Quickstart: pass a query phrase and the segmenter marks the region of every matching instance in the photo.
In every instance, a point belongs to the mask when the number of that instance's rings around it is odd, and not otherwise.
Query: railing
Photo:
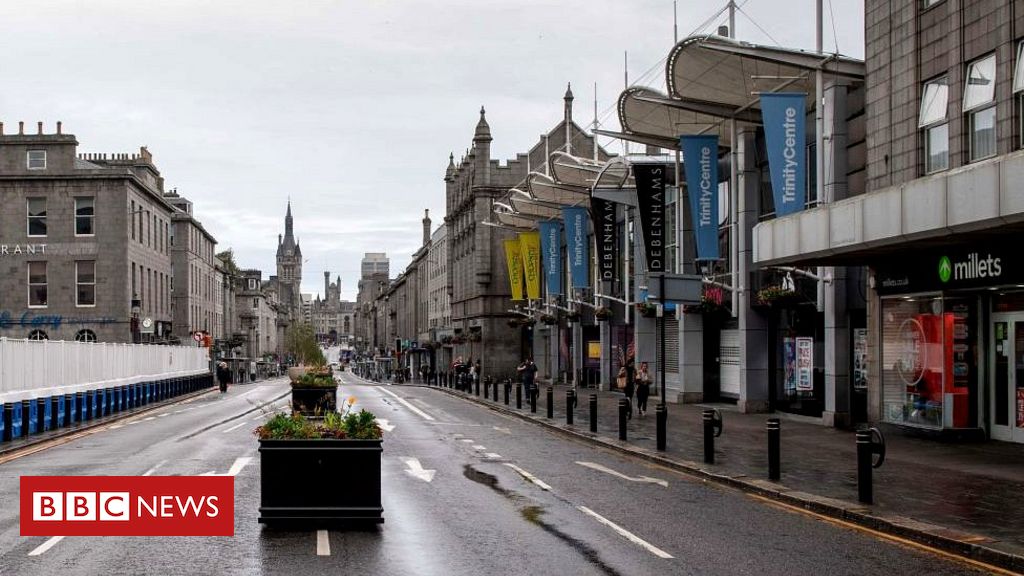
[[[208,349],[195,347],[142,345],[41,340],[37,341],[0,338],[0,395],[5,401],[55,393],[58,389],[69,391],[197,374],[209,371]]]

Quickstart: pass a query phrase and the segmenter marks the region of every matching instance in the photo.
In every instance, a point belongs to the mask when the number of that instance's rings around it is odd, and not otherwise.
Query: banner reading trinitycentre
[[[666,255],[665,242],[665,164],[634,164],[633,169],[636,186],[641,229],[648,272],[656,273],[665,272],[665,259]]]
[[[616,202],[591,197],[591,217],[594,223],[594,229],[598,272],[598,276],[601,281],[615,281],[617,249]]]
[[[717,260],[719,256],[718,231],[718,135],[687,136],[680,137],[688,193],[696,243],[696,260]]]
[[[561,273],[562,269],[561,256],[561,222],[552,220],[539,222],[540,238],[543,266],[548,295],[562,295],[561,280]]]
[[[805,147],[806,93],[763,93],[760,99],[767,151],[770,168],[776,217],[780,217],[800,211],[804,208],[805,198],[806,163]]]
[[[579,207],[567,207],[562,209],[563,219],[565,224],[568,262],[570,266],[571,284],[573,289],[584,289],[589,287],[589,279],[588,268],[589,260],[587,236],[588,222],[587,208]]]
[[[507,260],[509,280],[511,289],[511,300],[523,300],[523,262],[518,239],[508,239],[503,242]]]
[[[522,255],[523,267],[525,274],[526,288],[527,298],[531,300],[540,299],[540,290],[541,256],[540,239],[539,232],[530,232],[520,233],[518,236],[519,243]]]

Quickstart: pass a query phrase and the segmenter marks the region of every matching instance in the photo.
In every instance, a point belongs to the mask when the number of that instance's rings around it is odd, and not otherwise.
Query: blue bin
[[[65,401],[67,412],[67,417],[66,424],[70,425],[76,422],[78,414],[77,409],[77,394],[67,394],[65,397]]]
[[[127,386],[120,386],[118,389],[119,411],[124,411],[127,407]]]
[[[33,435],[38,433],[38,403],[33,400],[22,400],[22,413],[24,421],[23,425],[26,429],[26,435]]]
[[[90,407],[89,414],[90,419],[96,419],[99,415],[98,411],[99,405],[98,390],[92,390],[87,393],[89,399],[89,403]]]
[[[85,392],[78,392],[76,395],[76,400],[78,409],[77,418],[80,423],[88,420],[88,399]]]
[[[52,426],[52,404],[49,398],[42,398],[37,399],[38,409],[37,413],[39,419],[39,423],[37,428],[39,432],[49,431]]]
[[[104,416],[107,412],[106,407],[106,389],[99,389],[95,391],[97,402],[96,414],[95,417],[100,417]]]
[[[11,440],[20,438],[22,434],[22,407],[21,402],[6,403],[3,407],[4,429],[4,440]]]
[[[154,401],[154,386],[151,382],[146,384],[146,400],[147,404]]]
[[[66,425],[65,420],[66,411],[65,410],[66,403],[64,395],[52,396],[52,401],[54,418],[53,423],[53,428],[59,428]]]

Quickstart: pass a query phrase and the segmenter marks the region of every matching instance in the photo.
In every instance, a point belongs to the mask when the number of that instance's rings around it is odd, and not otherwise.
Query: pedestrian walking
[[[231,380],[231,371],[228,367],[227,363],[222,361],[217,364],[216,374],[219,384],[220,393],[225,393]]]
[[[636,377],[636,392],[638,412],[640,416],[644,416],[647,410],[647,401],[650,393],[651,379],[648,369],[648,362],[642,362]]]
[[[623,392],[627,400],[628,412],[628,419],[631,419],[633,415],[633,398],[635,391],[635,370],[633,362],[633,359],[628,359],[626,366],[626,384]]]
[[[527,357],[520,365],[517,369],[518,374],[520,375],[523,388],[527,398],[529,398],[535,386],[535,375],[538,369],[533,361],[532,357]]]

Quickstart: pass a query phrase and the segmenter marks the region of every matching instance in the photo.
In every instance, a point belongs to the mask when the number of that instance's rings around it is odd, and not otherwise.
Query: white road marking
[[[174,414],[179,414],[185,411],[185,409],[180,409],[182,410],[178,410],[174,411]]]
[[[472,446],[473,449],[479,451],[486,450],[486,447],[482,445],[477,444],[477,445]]]
[[[653,478],[645,476],[631,477],[606,467],[602,465],[590,462],[585,462],[577,461],[576,464],[586,467],[612,475],[616,477],[634,482],[639,482],[655,484],[667,488],[669,483],[665,480]]]
[[[238,457],[234,462],[229,470],[226,474],[219,474],[214,471],[211,471],[201,474],[201,476],[237,476],[241,471],[252,459],[252,457]]]
[[[491,459],[499,459],[501,458],[500,454],[494,453],[488,453],[484,454],[485,457]]]
[[[659,557],[665,559],[672,559],[673,556],[647,542],[590,509],[584,506],[576,507],[582,512],[592,517],[601,523],[609,527],[628,540],[638,545]]]
[[[377,418],[377,422],[381,429],[386,432],[390,432],[394,430],[396,426],[389,424],[389,420],[385,419]]]
[[[505,465],[514,470],[522,476],[542,489],[546,491],[552,491],[551,486],[542,481],[532,474],[512,463],[504,463]]]
[[[391,396],[407,408],[429,421],[434,421],[435,419],[396,394],[385,388],[379,388],[379,390]]]
[[[158,416],[158,418],[162,418],[170,415],[170,413],[163,413]]]
[[[239,428],[245,425],[246,423],[247,422],[242,422],[232,427],[222,431],[224,432],[222,433],[227,433]]]
[[[151,468],[141,475],[144,476],[149,476],[153,474],[157,469],[167,462],[167,460],[166,459],[159,462]]]
[[[115,425],[111,425],[108,429],[112,430],[121,428],[125,425],[121,424],[113,424]]]
[[[327,530],[317,530],[317,556],[330,556],[330,552],[329,535]]]
[[[493,429],[500,432],[507,434],[511,434],[511,433],[510,429],[496,426],[494,426]]]
[[[42,544],[34,549],[28,553],[28,556],[36,556],[40,555],[44,553],[64,538],[64,536],[56,536],[50,538]]]
[[[474,440],[470,439],[462,439],[461,442],[466,443],[471,443],[475,442]]]
[[[131,425],[136,424],[140,422],[139,420],[133,420],[128,422],[127,421],[126,425]]]
[[[408,468],[406,472],[412,476],[429,483],[431,482],[436,472],[435,470],[423,469],[417,458],[403,458],[402,460],[405,462]]]
[[[145,421],[150,421],[155,419],[157,417],[153,416],[149,416],[149,417],[142,419]]]

